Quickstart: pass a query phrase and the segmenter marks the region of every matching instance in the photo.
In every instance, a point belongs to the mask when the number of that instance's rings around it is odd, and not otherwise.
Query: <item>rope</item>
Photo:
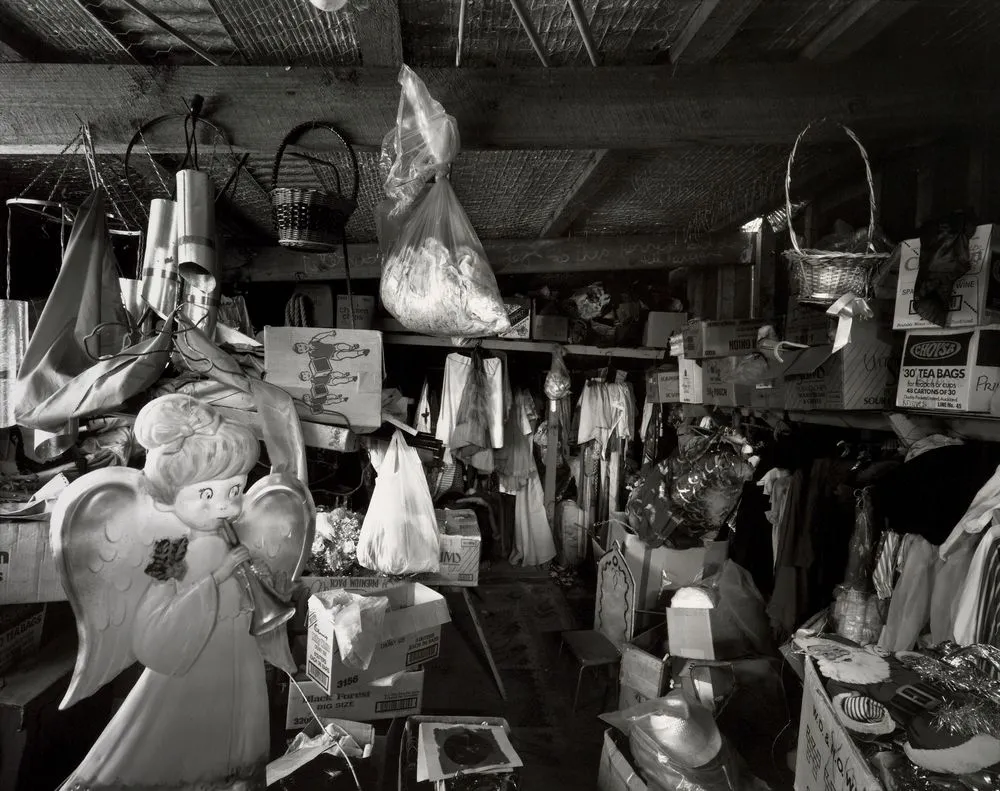
[[[301,293],[294,293],[288,301],[285,308],[285,326],[290,327],[307,327],[311,326],[310,320],[312,315],[312,307],[311,300],[305,295]]]

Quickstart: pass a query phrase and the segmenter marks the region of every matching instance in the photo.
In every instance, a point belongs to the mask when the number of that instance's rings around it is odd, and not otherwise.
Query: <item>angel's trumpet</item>
[[[250,630],[251,635],[258,636],[273,630],[293,617],[297,610],[287,602],[283,601],[276,591],[257,575],[249,563],[245,561],[235,568],[234,574],[240,581],[250,598],[253,608]],[[240,545],[239,539],[229,520],[223,522],[227,538],[234,549]]]

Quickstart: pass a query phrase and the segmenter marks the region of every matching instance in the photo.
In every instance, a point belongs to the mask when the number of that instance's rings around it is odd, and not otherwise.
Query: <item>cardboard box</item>
[[[905,342],[896,399],[897,407],[955,412],[992,413],[991,402],[1000,385],[1000,327],[995,329],[943,330],[934,331],[916,330],[907,332]],[[999,402],[995,413],[1000,414]]]
[[[476,514],[473,510],[440,510],[436,511],[440,535],[440,568],[437,574],[420,575],[418,579],[422,584],[464,587],[474,587],[478,585],[482,538]]]
[[[785,371],[785,409],[792,410],[886,410],[894,404],[898,369],[895,348],[891,342],[883,338],[875,322],[856,321],[851,343],[834,355],[831,345],[817,346],[801,351]]]
[[[373,325],[376,299],[372,296],[353,295],[355,326],[351,325],[350,306],[351,302],[346,294],[337,296],[336,302],[337,306],[336,327],[348,330],[370,330]]]
[[[668,371],[653,370],[648,372],[646,378],[646,401],[650,403],[680,403],[680,377],[678,371],[674,370]]]
[[[264,334],[266,380],[284,389],[292,395],[299,415],[309,421],[332,425],[347,426],[357,433],[370,432],[382,425],[381,405],[383,361],[382,335],[379,331],[278,327],[265,327]]]
[[[826,314],[826,309],[815,305],[803,304],[798,301],[798,295],[792,295],[789,299],[782,339],[788,342],[802,344],[809,346],[819,346],[831,343],[832,339],[830,334],[836,327],[836,320]]]
[[[647,791],[647,787],[631,762],[628,744],[628,739],[616,731],[609,729],[604,733],[604,741],[598,770],[597,787],[598,791]]]
[[[670,657],[666,650],[667,626],[664,622],[638,635],[631,641],[623,645],[619,679],[620,683],[619,710],[624,709],[628,707],[667,694],[670,682]]]
[[[348,690],[327,694],[319,684],[307,678],[296,678],[309,703],[320,717],[365,721],[403,717],[419,713],[421,709],[424,678],[424,671],[402,673],[391,686],[364,684],[357,685]],[[289,684],[286,719],[286,730],[300,730],[314,720],[306,702],[295,686]]]
[[[569,339],[569,319],[562,316],[536,315],[531,318],[531,336],[534,340],[564,343]]]
[[[0,524],[0,605],[66,600],[51,549],[49,521],[24,521],[2,520]]]
[[[693,320],[688,322],[684,329],[684,355],[690,359],[699,359],[747,354],[756,350],[758,332],[762,321],[755,319],[741,320],[715,321]]]
[[[703,404],[705,396],[704,389],[705,385],[702,364],[683,355],[678,356],[679,376],[679,394],[681,403]]]
[[[750,406],[752,387],[747,385],[737,384],[729,380],[738,363],[741,358],[735,356],[703,360],[702,365],[704,387],[703,394],[703,404],[719,406]]]
[[[980,225],[969,242],[970,270],[954,283],[945,328],[974,327],[1000,321],[1000,260],[1000,226]],[[919,238],[902,242],[893,325],[893,329],[901,330],[918,329],[941,329],[918,315],[913,304],[913,293],[917,278],[921,246]]]
[[[831,789],[849,789],[853,791],[882,791],[883,786],[873,773],[864,757],[855,745],[853,740],[837,719],[830,701],[811,660],[807,660],[803,701],[801,711],[794,783],[795,791],[827,791]]]
[[[637,624],[637,632],[648,629],[663,619],[660,598],[661,587],[676,588],[693,583],[708,569],[718,568],[728,556],[728,541],[713,542],[706,547],[678,550],[665,547],[651,549],[629,529],[626,515],[617,514],[609,521],[608,548],[618,544],[635,584],[635,598],[630,604],[636,612],[626,614],[626,619]]]
[[[0,607],[0,673],[14,666],[22,659],[36,654],[40,646],[46,606],[45,604],[14,604]]]
[[[511,327],[508,331],[501,333],[499,337],[513,339],[527,339],[531,337],[532,300],[526,298],[512,297],[504,297],[504,301]]]
[[[378,591],[364,593],[389,597],[389,610],[385,616],[380,642],[367,669],[363,671],[345,666],[341,661],[329,609],[315,593],[308,601],[308,636],[306,662],[307,674],[328,694],[354,688],[402,671],[414,669],[437,657],[440,651],[441,625],[450,620],[448,607],[442,595],[419,583],[410,583]]]
[[[643,338],[643,346],[651,348],[670,348],[670,340],[671,336],[683,330],[687,322],[687,314],[682,312],[669,312],[651,311],[647,317]]]

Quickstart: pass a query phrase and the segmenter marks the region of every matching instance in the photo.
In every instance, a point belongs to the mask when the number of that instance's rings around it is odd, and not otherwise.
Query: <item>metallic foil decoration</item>
[[[0,422],[0,428],[6,428],[15,425],[13,387],[17,372],[27,348],[29,332],[28,315],[29,302],[20,300],[0,299],[0,356]]]
[[[219,306],[219,297],[217,289],[212,292],[203,291],[189,282],[185,282],[183,288],[183,294],[181,314],[202,331],[210,338],[214,336]]]
[[[177,193],[177,212],[175,220],[177,240],[178,271],[183,281],[210,295],[217,289],[218,262],[214,204],[214,188],[208,174],[195,170],[182,170],[176,174]]]
[[[174,201],[163,199],[152,199],[150,207],[150,214],[142,273],[142,297],[157,315],[164,319],[176,308],[179,295],[179,278],[177,262],[176,228],[175,223],[176,205]]]
[[[127,278],[119,278],[119,282],[123,304],[133,324],[137,324],[141,320],[146,308],[146,304],[141,295],[143,282],[139,280]]]

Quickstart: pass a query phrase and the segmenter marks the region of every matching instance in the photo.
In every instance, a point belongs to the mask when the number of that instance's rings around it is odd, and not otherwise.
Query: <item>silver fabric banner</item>
[[[151,204],[142,275],[142,297],[157,315],[164,319],[171,314],[177,306],[179,295],[179,279],[177,259],[176,230],[175,223],[176,205],[174,201],[163,199],[152,199]]]

